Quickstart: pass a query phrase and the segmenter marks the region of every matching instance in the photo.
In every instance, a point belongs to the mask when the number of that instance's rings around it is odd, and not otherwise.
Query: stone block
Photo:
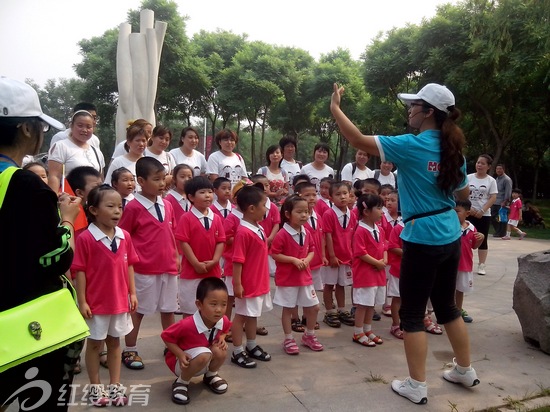
[[[517,315],[521,325],[523,336],[525,341],[539,348],[545,353],[550,354],[550,250],[524,255],[518,257],[518,273],[514,284],[513,297],[513,308]]]

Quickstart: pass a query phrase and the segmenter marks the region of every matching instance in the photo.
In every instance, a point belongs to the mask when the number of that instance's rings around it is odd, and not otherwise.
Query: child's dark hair
[[[153,174],[158,172],[165,171],[164,166],[156,159],[152,157],[141,157],[136,163],[136,176],[141,178],[146,179]]]
[[[373,178],[367,178],[362,181],[363,183],[361,187],[361,188],[365,186],[366,185],[372,185],[376,187],[379,195],[381,192],[381,184],[377,179]]]
[[[306,202],[306,208],[307,206],[307,201],[303,198],[297,195],[291,195],[285,199],[280,211],[281,223],[281,228],[284,223],[289,223],[290,219],[286,216],[286,211],[290,214],[295,207],[296,204],[300,202]]]
[[[123,174],[128,173],[132,174],[130,170],[124,167],[120,167],[112,172],[111,181],[111,185],[118,181]]]
[[[213,183],[213,188],[217,190],[218,189],[219,189],[222,184],[225,183],[230,183],[232,182],[228,179],[224,177],[220,176],[221,177],[216,178]]]
[[[203,302],[209,292],[219,290],[225,291],[227,294],[227,287],[225,283],[222,279],[215,277],[207,277],[202,279],[199,283],[197,287],[196,295],[196,299],[201,302]]]
[[[73,169],[66,177],[66,179],[73,191],[79,190],[84,190],[86,186],[86,179],[89,175],[97,178],[101,178],[101,174],[94,167],[88,166],[80,166]]]
[[[271,163],[269,156],[274,153],[278,150],[282,152],[282,150],[280,146],[278,145],[272,145],[268,147],[266,151],[266,163],[268,167]]]
[[[359,216],[362,216],[365,210],[371,210],[375,207],[382,207],[384,203],[382,198],[380,196],[371,194],[364,194],[359,197],[357,201],[357,205]]]
[[[517,194],[522,195],[522,190],[518,188],[513,188],[512,191],[512,193],[519,193]]]
[[[212,190],[213,188],[212,184],[209,179],[204,176],[196,176],[191,179],[185,183],[184,190],[187,195],[195,196],[199,190],[208,189]]]
[[[314,147],[314,151],[313,149],[314,154],[318,150],[327,152],[328,155],[330,155],[330,148],[328,144],[327,143],[319,142]]]
[[[175,188],[176,184],[177,175],[181,169],[186,169],[190,171],[192,176],[194,175],[194,171],[192,167],[184,163],[176,165],[172,171],[172,184]]]
[[[331,185],[337,181],[333,179],[335,178],[329,177],[324,177],[319,181],[319,185],[320,184],[327,182]]]
[[[384,184],[380,186],[380,192],[379,190],[380,194],[383,190],[385,190],[389,189],[390,191],[394,191],[395,189],[393,185],[389,184]]]
[[[256,183],[265,180],[269,180],[265,175],[261,174],[255,174],[251,176],[250,179],[253,183]]]
[[[311,182],[311,180],[308,175],[304,174],[299,174],[294,176],[292,182],[292,186],[294,186],[296,185],[298,181],[302,180],[306,182]]]
[[[33,167],[36,166],[42,167],[45,171],[48,176],[48,170],[47,165],[46,165],[43,163],[38,161],[34,161],[26,164],[21,168],[24,170],[28,170]]]
[[[456,200],[456,207],[461,207],[465,209],[463,210],[469,211],[471,208],[471,201],[467,199],[463,200]]]
[[[341,187],[345,187],[349,190],[347,191],[351,190],[349,183],[342,181],[336,181],[338,182],[333,182],[330,186],[329,191],[329,195],[332,196],[334,192],[341,188]]]
[[[244,186],[238,191],[237,198],[237,204],[239,208],[243,213],[247,210],[249,206],[257,206],[266,195],[263,190],[255,186]]]
[[[119,193],[113,187],[107,184],[103,184],[96,187],[91,190],[88,195],[86,203],[85,208],[86,217],[89,223],[93,223],[95,220],[95,216],[89,212],[89,207],[98,207],[106,193],[113,191]]]
[[[304,182],[297,184],[294,188],[294,192],[298,194],[301,194],[305,189],[310,188],[316,190],[316,185],[310,182]]]

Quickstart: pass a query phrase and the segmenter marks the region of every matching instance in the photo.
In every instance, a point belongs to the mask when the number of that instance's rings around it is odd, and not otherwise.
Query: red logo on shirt
[[[439,162],[433,161],[429,161],[427,165],[427,170],[431,172],[437,172],[440,170],[440,166]]]

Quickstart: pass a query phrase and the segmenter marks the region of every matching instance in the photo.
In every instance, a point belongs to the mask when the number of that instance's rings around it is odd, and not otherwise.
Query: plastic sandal
[[[188,385],[185,384],[177,381],[177,378],[172,385],[172,400],[174,403],[184,405],[189,403],[190,401],[188,394]],[[175,396],[177,395],[183,396],[187,399],[181,399]]]
[[[136,370],[143,369],[144,365],[141,357],[139,356],[137,351],[123,351],[122,354],[122,361],[124,365],[130,369],[134,369]]]
[[[246,352],[243,351],[238,354],[233,353],[231,358],[231,362],[234,363],[239,366],[245,368],[255,368],[256,366],[256,362],[252,361],[249,357]]]
[[[444,332],[443,331],[439,325],[435,322],[432,320],[430,316],[426,316],[424,320],[425,331],[432,334],[436,335],[440,335]]]
[[[347,311],[342,311],[338,313],[338,317],[341,323],[342,323],[348,326],[354,326],[355,324],[355,320],[351,313]]]
[[[352,338],[353,342],[357,343],[363,346],[370,347],[374,347],[376,346],[375,342],[371,341],[366,335],[365,333],[360,333],[362,334],[354,334]]]
[[[248,347],[246,350],[249,356],[258,360],[263,361],[270,361],[271,359],[271,355],[266,352],[258,345],[256,345],[253,349],[249,350]]]
[[[226,392],[228,388],[227,382],[222,378],[217,375],[215,375],[208,377],[205,374],[203,378],[203,383],[211,389],[214,393],[218,394],[222,394]],[[221,389],[219,387],[225,384],[225,388]]]
[[[291,325],[292,331],[299,333],[304,333],[305,331],[305,327],[304,327],[299,319],[291,319]]]
[[[372,341],[376,344],[379,345],[383,343],[383,341],[381,337],[376,335],[372,330],[369,332],[365,332],[365,335]]]
[[[338,313],[326,313],[323,320],[328,326],[335,328],[339,328],[341,325],[341,323],[338,317]]]
[[[404,334],[402,330],[400,329],[399,325],[395,325],[397,326],[391,326],[390,331],[391,334],[395,337],[399,339],[404,339]]]

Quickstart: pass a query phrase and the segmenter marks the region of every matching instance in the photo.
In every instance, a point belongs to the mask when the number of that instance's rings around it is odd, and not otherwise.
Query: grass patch
[[[384,379],[382,375],[374,374],[373,375],[372,371],[369,371],[370,375],[370,377],[366,377],[364,380],[365,382],[370,383],[379,383],[388,384],[388,382]]]

